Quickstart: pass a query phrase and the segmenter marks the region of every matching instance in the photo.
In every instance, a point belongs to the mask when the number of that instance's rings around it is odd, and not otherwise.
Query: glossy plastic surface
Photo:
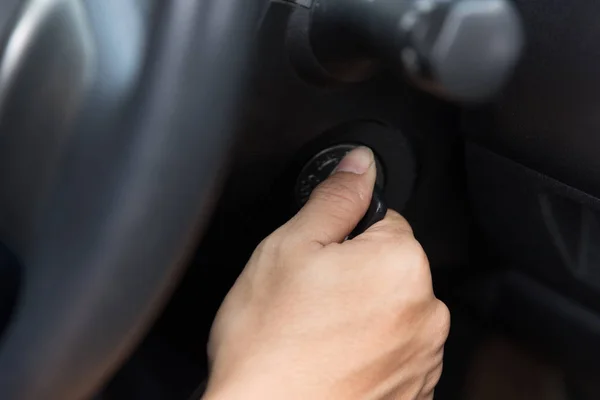
[[[325,69],[342,81],[355,81],[360,75],[347,75],[348,64],[364,64],[366,59],[372,58],[386,61],[394,68],[401,69],[423,89],[449,99],[468,102],[488,100],[498,92],[512,74],[515,65],[520,56],[524,41],[521,20],[510,0],[413,0],[407,1],[385,0],[320,0],[313,5],[309,29],[311,43],[317,58]]]

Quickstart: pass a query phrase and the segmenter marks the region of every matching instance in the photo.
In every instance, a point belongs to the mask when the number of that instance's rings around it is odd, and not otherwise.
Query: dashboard
[[[186,353],[205,359],[205,344],[215,312],[257,244],[298,210],[294,189],[300,173],[308,161],[328,147],[362,144],[372,147],[384,172],[384,195],[389,205],[407,217],[430,260],[436,294],[448,304],[452,312],[467,312],[483,326],[507,335],[571,372],[595,373],[600,352],[600,235],[600,137],[596,132],[600,127],[600,79],[596,71],[600,61],[600,25],[596,22],[600,4],[588,1],[518,0],[513,2],[522,23],[523,51],[504,87],[494,98],[479,103],[450,97],[430,88],[390,61],[381,62],[368,52],[356,58],[357,48],[321,42],[320,53],[335,49],[335,56],[320,64],[306,52],[311,42],[305,25],[318,1],[273,1],[264,17],[256,44],[237,135],[228,170],[216,171],[227,177],[208,230],[179,289],[155,329]],[[189,324],[191,312],[198,323]],[[237,250],[226,251],[224,243]]]
[[[595,44],[600,35],[600,27],[594,21],[600,6],[590,2],[518,1],[514,3],[522,19],[525,41],[523,55],[504,90],[492,101],[479,104],[444,99],[428,94],[389,65],[382,65],[360,82],[314,82],[295,61],[299,22],[309,17],[310,9],[290,2],[273,2],[261,26],[240,134],[228,177],[212,224],[197,261],[174,303],[184,304],[207,285],[216,289],[204,316],[208,322],[256,244],[295,212],[293,187],[303,163],[329,144],[359,143],[371,146],[382,162],[385,173],[385,195],[391,208],[398,209],[408,218],[430,259],[437,291],[487,322],[558,362],[579,369],[593,367],[599,355],[592,349],[600,336],[600,230],[600,159],[596,156],[598,145],[600,86],[595,67],[600,63],[600,51]],[[240,251],[229,255],[215,249],[224,241],[237,243]],[[414,158],[414,176],[407,180],[401,161],[409,157]],[[378,132],[347,128],[370,122],[381,126]],[[207,334],[209,323],[193,335]]]

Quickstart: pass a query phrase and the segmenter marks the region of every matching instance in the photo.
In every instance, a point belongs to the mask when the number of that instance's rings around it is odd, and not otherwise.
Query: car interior
[[[258,243],[301,209],[312,189],[326,178],[343,156],[359,144],[371,147],[377,159],[377,200],[406,216],[430,261],[435,293],[450,308],[452,324],[435,399],[480,400],[511,399],[589,400],[599,398],[600,314],[600,238],[600,135],[593,132],[600,127],[600,22],[600,3],[582,0],[88,0],[0,0],[0,400],[75,399],[201,399],[209,369],[205,347],[215,313]]]

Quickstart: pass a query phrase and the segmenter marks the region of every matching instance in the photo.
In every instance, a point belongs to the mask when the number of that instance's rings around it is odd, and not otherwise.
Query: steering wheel
[[[77,399],[91,397],[135,347],[164,304],[182,271],[188,250],[192,248],[218,194],[218,182],[236,126],[250,46],[268,0],[3,0],[0,4],[0,224],[0,240],[10,247],[23,265],[22,285],[11,321],[0,340],[0,400]]]

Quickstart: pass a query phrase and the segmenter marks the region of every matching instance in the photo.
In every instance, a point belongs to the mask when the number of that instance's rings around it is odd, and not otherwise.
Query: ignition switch
[[[314,188],[326,179],[334,170],[348,152],[360,146],[357,144],[339,144],[324,149],[313,157],[305,164],[298,177],[295,189],[295,196],[298,206],[302,207],[307,201]],[[376,155],[377,181],[376,185],[383,189],[385,185],[385,180],[383,166]]]
[[[301,207],[307,202],[313,190],[322,182],[327,179],[344,157],[349,152],[359,146],[358,144],[339,144],[327,148],[323,150],[310,159],[304,166],[299,175],[295,187],[295,196],[298,206]],[[377,177],[371,204],[365,215],[348,238],[349,240],[363,232],[371,226],[384,218],[387,211],[387,206],[384,200],[382,190],[385,184],[385,180],[383,167],[376,155],[375,157],[376,161]]]

